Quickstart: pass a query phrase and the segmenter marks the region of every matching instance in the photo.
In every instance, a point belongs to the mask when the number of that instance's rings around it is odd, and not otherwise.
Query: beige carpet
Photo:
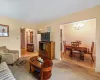
[[[95,72],[94,71],[94,70],[89,69],[79,66],[75,64],[70,63],[65,61],[58,61],[60,62],[56,62],[54,66],[54,70],[53,68],[54,73],[52,74],[56,75],[54,74],[59,75],[57,78],[55,76],[51,76],[54,78],[52,80],[54,80],[55,77],[56,80],[100,80],[100,74]]]
[[[84,68],[76,65],[74,64],[69,63],[64,61],[54,60],[53,63],[54,61],[53,71],[52,72],[52,76],[50,80],[100,80],[100,74],[97,73],[89,69]],[[29,66],[28,62],[22,66],[18,66],[14,65],[15,66],[9,66],[13,74],[17,80],[36,80],[29,72]]]
[[[17,80],[36,80],[29,72],[29,61],[28,63],[29,58],[27,57],[25,57],[21,59],[28,61],[23,65],[21,66],[16,66],[16,64],[13,65],[15,66],[10,66],[9,64],[9,67],[11,70],[13,74],[16,79]]]

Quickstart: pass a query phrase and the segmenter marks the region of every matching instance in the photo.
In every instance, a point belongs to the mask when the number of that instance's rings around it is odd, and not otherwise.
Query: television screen
[[[45,32],[47,33],[41,33],[41,41],[50,41],[50,32]]]

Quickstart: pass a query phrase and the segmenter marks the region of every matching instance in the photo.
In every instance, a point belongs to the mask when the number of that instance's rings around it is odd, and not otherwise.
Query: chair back
[[[66,41],[63,41],[63,45],[66,45]]]
[[[94,46],[94,42],[92,42],[91,49],[91,53],[93,53]]]
[[[78,42],[71,42],[71,45],[74,50],[77,50],[79,46],[80,43]]]
[[[79,47],[79,43],[77,42],[71,42],[71,46],[74,47]]]
[[[66,41],[64,39],[63,43],[64,51],[66,51]]]

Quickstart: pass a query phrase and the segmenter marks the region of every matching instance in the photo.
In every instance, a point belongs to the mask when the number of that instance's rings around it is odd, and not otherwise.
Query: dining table
[[[68,56],[72,57],[73,56],[72,53],[73,48],[74,49],[78,51],[80,51],[80,59],[84,60],[84,54],[88,52],[88,48],[85,46],[79,46],[76,48],[75,48],[71,45],[64,45],[64,52],[68,51],[66,50],[70,51],[70,55]]]

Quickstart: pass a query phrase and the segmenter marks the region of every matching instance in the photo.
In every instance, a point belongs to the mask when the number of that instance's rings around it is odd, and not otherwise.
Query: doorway
[[[21,36],[21,56],[23,57],[34,56],[38,55],[37,50],[37,35],[36,30],[31,29],[27,28],[23,28],[23,26],[20,30]]]
[[[96,37],[96,19],[88,19],[90,20],[85,20],[76,22],[68,23],[69,24],[64,24],[60,25],[60,29],[62,29],[61,33],[62,35],[63,36],[59,38],[63,38],[60,40],[62,44],[61,45],[62,48],[61,53],[61,58],[64,60],[77,64],[81,66],[82,66],[94,69],[95,67],[96,51],[96,45],[95,41]],[[86,48],[87,49],[85,53],[83,54],[84,56],[84,60],[80,60],[80,56],[79,54],[75,54],[75,57],[70,57],[69,54],[70,56],[70,52],[64,45],[68,46],[66,47],[73,45],[70,43],[75,42],[77,41],[79,41],[82,43],[78,46],[82,47],[81,46]],[[92,57],[93,55],[94,63],[90,54],[92,45],[92,41],[94,43],[93,52]],[[66,49],[66,50],[64,53],[64,49]]]

